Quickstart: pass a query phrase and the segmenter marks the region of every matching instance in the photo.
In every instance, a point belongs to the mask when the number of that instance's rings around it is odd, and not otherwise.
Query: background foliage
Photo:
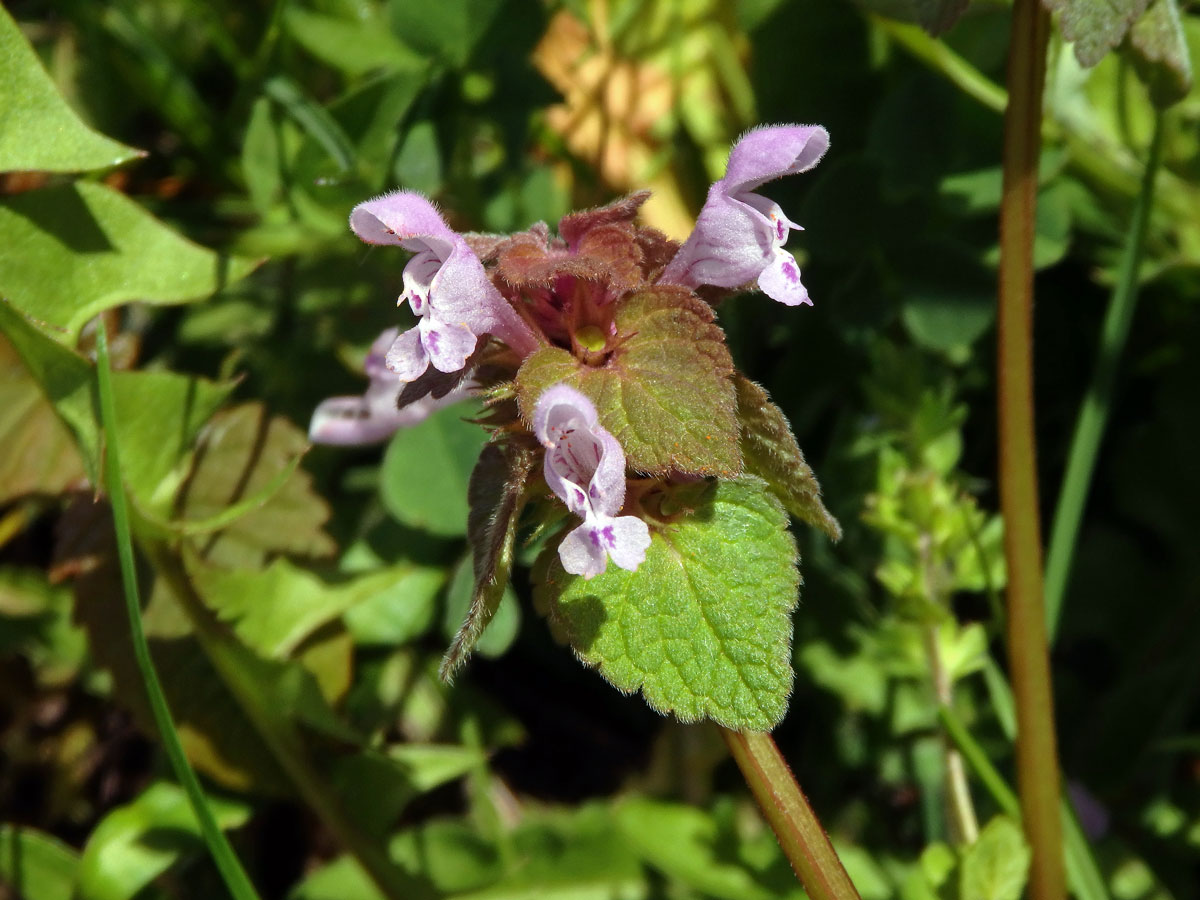
[[[816,308],[791,311],[752,295],[719,310],[735,359],[786,411],[845,531],[841,543],[797,527],[804,579],[792,651],[798,677],[778,739],[865,898],[1018,897],[1027,862],[1010,803],[1013,722],[1000,645],[1004,569],[995,485],[994,298],[1003,69],[1009,11],[1003,2],[943,3],[800,0],[522,3],[515,0],[280,0],[276,2],[12,2],[0,20],[0,474],[0,894],[35,899],[217,896],[223,889],[157,743],[124,617],[108,506],[94,497],[104,444],[92,392],[95,322],[109,329],[123,471],[142,551],[146,630],[187,753],[262,896],[312,900],[392,896],[758,898],[800,893],[711,726],[668,721],[577,664],[534,607],[528,570],[537,548],[520,550],[512,590],[452,688],[435,677],[470,597],[465,484],[484,437],[450,410],[372,450],[307,449],[302,426],[323,396],[362,392],[357,367],[376,333],[395,322],[401,260],[356,242],[344,224],[352,204],[398,184],[431,194],[460,229],[510,231],[649,186],[648,222],[681,238],[739,131],[758,122],[821,122],[834,147],[814,173],[779,184],[771,195],[807,229],[796,242]],[[1200,880],[1200,567],[1192,512],[1200,503],[1195,387],[1200,381],[1200,94],[1193,88],[1164,118],[1163,165],[1140,273],[1141,291],[1052,654],[1063,776],[1099,867],[1080,897],[1194,897]],[[1177,99],[1178,66],[1155,64],[1126,21],[1086,22],[1080,4],[1060,3],[1064,33],[1110,34],[1107,40],[1052,44],[1036,240],[1039,467],[1048,522],[1154,125],[1152,100]],[[1184,6],[1177,26],[1195,58],[1200,18]],[[979,757],[950,751],[956,724]]]

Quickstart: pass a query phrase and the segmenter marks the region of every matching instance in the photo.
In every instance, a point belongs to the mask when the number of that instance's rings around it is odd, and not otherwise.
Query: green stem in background
[[[122,480],[114,401],[105,328],[101,321],[96,330],[97,375],[101,426],[106,437],[105,475],[113,517],[119,561],[135,658],[148,696],[150,706],[169,761],[177,779],[184,788],[208,849],[232,897],[236,900],[257,900],[257,893],[209,808],[198,780],[187,759],[154,667],[143,628],[127,503]]]
[[[859,895],[836,854],[825,832],[770,735],[762,732],[738,732],[720,727],[721,733],[799,880],[812,900],[860,900]]]
[[[179,602],[214,668],[302,798],[342,847],[352,855],[382,894],[390,900],[402,900],[420,893],[420,887],[391,862],[384,847],[364,833],[348,815],[324,773],[313,763],[304,745],[303,737],[293,724],[264,698],[255,670],[246,664],[247,649],[225,631],[194,588],[178,556],[161,542],[147,540],[142,545],[144,553]]]
[[[1044,78],[1050,18],[1037,0],[1015,0],[1007,72],[1009,101],[1005,114],[998,293],[998,332],[999,484],[1008,574],[1007,609],[1007,641],[1018,723],[1016,747],[1019,792],[1025,832],[1032,851],[1029,895],[1035,900],[1062,900],[1066,896],[1056,743],[1043,595],[1034,423],[1032,339],[1033,249]]]
[[[1070,448],[1066,470],[1054,518],[1047,557],[1045,592],[1047,627],[1051,643],[1057,632],[1065,593],[1084,509],[1095,469],[1097,454],[1106,425],[1119,361],[1126,344],[1137,301],[1139,272],[1155,190],[1155,180],[1161,159],[1163,115],[1158,111],[1141,186],[1129,225],[1117,280],[1104,321],[1093,377],[1079,413]]]
[[[941,737],[945,788],[945,814],[949,826],[948,831],[952,843],[956,845],[971,845],[979,836],[978,822],[967,779],[961,754],[944,733]],[[932,680],[932,684],[939,706],[950,708],[953,697],[953,683],[942,656],[937,625],[925,626],[925,639]]]
[[[960,719],[947,707],[941,707],[938,713],[944,732],[953,741],[976,776],[1003,812],[1015,818],[1020,818],[1020,805],[1017,796]],[[1072,893],[1080,900],[1110,900],[1107,888],[1081,827],[1066,796],[1060,802],[1065,825],[1064,844],[1067,878]]]

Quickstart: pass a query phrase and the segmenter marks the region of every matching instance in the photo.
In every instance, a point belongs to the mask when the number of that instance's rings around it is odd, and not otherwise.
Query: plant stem
[[[1035,900],[1062,900],[1066,894],[1059,801],[1059,782],[1043,596],[1034,427],[1032,344],[1033,250],[1042,103],[1049,18],[1038,0],[1015,0],[1007,74],[1009,99],[1005,114],[998,298],[998,376],[1000,491],[1008,572],[1008,648],[1018,723],[1016,751],[1019,789],[1024,826],[1032,851],[1029,895]]]
[[[859,900],[859,895],[836,854],[825,832],[770,735],[763,732],[738,732],[720,726],[720,731],[799,880],[812,900]]]
[[[257,893],[209,808],[198,780],[187,759],[153,663],[143,628],[127,503],[121,476],[120,454],[105,325],[101,321],[96,330],[97,377],[101,425],[106,438],[105,455],[105,478],[112,511],[120,567],[135,659],[144,683],[152,713],[171,767],[187,795],[204,840],[230,894],[237,900],[257,900]]]
[[[1163,114],[1158,112],[1141,186],[1129,225],[1117,280],[1104,321],[1093,377],[1079,413],[1072,440],[1065,474],[1054,518],[1046,565],[1045,602],[1049,640],[1053,642],[1059,624],[1064,596],[1083,513],[1095,469],[1097,454],[1107,421],[1118,364],[1126,343],[1137,302],[1138,277],[1155,190],[1155,180],[1161,158]]]
[[[951,842],[957,845],[970,845],[978,838],[978,823],[961,754],[944,733],[940,737],[942,746],[945,788],[945,810]],[[939,640],[939,629],[935,624],[925,627],[925,638],[935,696],[940,708],[951,708],[953,696],[953,684],[942,658]]]

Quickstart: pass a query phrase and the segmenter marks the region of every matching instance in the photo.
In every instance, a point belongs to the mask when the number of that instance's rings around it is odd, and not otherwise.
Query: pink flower
[[[583,524],[569,533],[559,545],[560,561],[567,572],[589,579],[605,571],[608,557],[621,568],[635,571],[644,560],[651,538],[646,523],[635,516],[617,516],[625,500],[625,457],[619,442],[599,424],[596,410],[592,402],[574,388],[560,384],[547,389],[538,399],[534,412],[534,431],[545,448],[544,475],[549,486],[573,513],[583,518]]]
[[[400,428],[418,424],[435,411],[463,399],[466,395],[468,382],[439,398],[428,395],[399,409],[396,402],[405,383],[385,366],[385,355],[400,333],[397,328],[386,329],[376,338],[364,363],[365,372],[371,381],[363,396],[332,397],[321,402],[313,413],[309,429],[309,440],[317,444],[340,445],[368,444],[384,440]]]
[[[491,334],[524,356],[539,346],[531,330],[490,281],[481,263],[462,237],[450,229],[427,198],[415,193],[400,191],[386,194],[355,206],[350,216],[350,227],[366,243],[398,245],[415,253],[403,272],[403,291],[398,302],[408,301],[419,321],[417,326],[398,336],[386,354],[386,366],[403,381],[415,381],[431,364],[442,373],[461,370],[475,349],[478,338]]]
[[[761,184],[779,177],[808,171],[818,163],[830,145],[827,131],[820,126],[783,125],[754,129],[741,138],[730,153],[725,177],[712,185],[693,232],[666,268],[660,281],[694,287],[705,285],[734,288],[753,281],[770,297],[789,306],[811,303],[794,256],[782,249],[791,229],[799,229],[774,202],[754,192]]]

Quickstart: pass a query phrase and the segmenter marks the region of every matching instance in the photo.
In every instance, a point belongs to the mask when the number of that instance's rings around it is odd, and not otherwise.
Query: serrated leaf
[[[225,410],[213,417],[199,439],[193,468],[178,496],[176,517],[186,520],[204,520],[212,518],[231,505],[261,491],[309,447],[303,433],[283,417],[271,417],[260,403],[248,403]],[[300,468],[260,508],[246,513],[219,532],[197,542],[206,561],[229,568],[264,565],[267,558],[279,552],[319,558],[333,553],[337,547],[322,527],[329,516],[329,506],[312,488],[311,477]]]
[[[466,615],[453,639],[440,668],[440,677],[447,682],[467,659],[499,607],[509,581],[515,539],[525,488],[536,458],[536,451],[531,447],[511,443],[503,446],[489,445],[484,448],[472,473],[467,493],[469,502],[468,541],[473,553],[473,587]]]
[[[292,655],[301,644],[318,630],[358,604],[371,600],[413,568],[407,564],[350,578],[341,583],[331,583],[281,558],[273,560],[265,569],[225,570],[195,562],[188,565],[189,574],[208,605],[220,618],[233,626],[235,634],[248,646],[267,658],[284,659]]]
[[[468,524],[468,487],[472,470],[487,439],[486,431],[478,425],[463,419],[476,409],[463,403],[436,412],[419,425],[399,430],[388,445],[380,472],[380,492],[384,505],[394,518],[406,526],[426,530],[441,536],[452,537],[464,534]]]
[[[1080,64],[1085,67],[1094,66],[1111,50],[1121,42],[1133,24],[1146,10],[1150,0],[1066,0],[1041,0],[1044,6],[1059,17],[1060,29],[1065,40],[1074,43],[1074,52]]]
[[[201,852],[205,846],[187,796],[176,784],[156,781],[132,801],[109,811],[91,833],[79,861],[78,893],[89,900],[128,900],[184,856]],[[248,820],[251,810],[245,803],[209,795],[205,799],[221,829],[237,828]]]
[[[179,236],[124,195],[98,183],[74,182],[0,198],[0,233],[6,236],[0,247],[0,293],[19,309],[62,332],[65,340],[70,343],[89,319],[106,309],[133,301],[167,306],[207,297],[250,272],[258,263],[209,251]]]
[[[1177,0],[1154,0],[1143,15],[1129,31],[1130,47],[1139,77],[1147,86],[1153,103],[1160,108],[1168,107],[1188,96],[1193,82],[1193,73],[1188,43],[1182,26]]]
[[[589,366],[564,349],[544,348],[529,356],[517,374],[518,397],[523,415],[528,422],[540,394],[560,381],[577,388],[595,403],[602,424],[621,444],[630,468],[657,475],[672,471],[731,478],[740,473],[742,467],[732,363],[722,332],[714,322],[710,308],[685,290],[660,287],[635,294],[623,300],[615,315],[615,348],[603,366]]]
[[[143,152],[105,137],[85,125],[65,101],[42,66],[35,52],[7,11],[0,6],[0,172],[17,171],[76,172],[107,168],[145,155]]]
[[[565,573],[554,546],[544,552],[534,571],[535,601],[549,613],[555,632],[570,642],[584,663],[598,667],[601,674],[623,692],[641,691],[652,708],[686,721],[708,718],[733,729],[770,730],[785,714],[793,677],[790,664],[791,612],[796,603],[799,580],[795,543],[787,529],[787,515],[761,479],[746,475],[735,480],[700,483],[673,489],[663,503],[679,511],[679,518],[663,529],[655,529],[644,563],[633,573],[609,564],[605,573],[588,581]]]
[[[0,884],[11,886],[16,892],[16,896],[25,900],[70,900],[74,895],[78,858],[75,851],[55,838],[31,828],[6,823],[0,825]]]
[[[1020,828],[1005,816],[996,816],[985,827],[974,844],[966,850],[960,868],[960,886],[959,895],[962,900],[1019,900],[1027,880],[1031,855]]]
[[[739,373],[735,373],[734,380],[738,402],[738,415],[741,425],[741,447],[747,473],[762,477],[792,515],[822,531],[836,542],[843,534],[840,525],[823,504],[819,485],[800,448],[783,413],[772,401],[764,389]]]

